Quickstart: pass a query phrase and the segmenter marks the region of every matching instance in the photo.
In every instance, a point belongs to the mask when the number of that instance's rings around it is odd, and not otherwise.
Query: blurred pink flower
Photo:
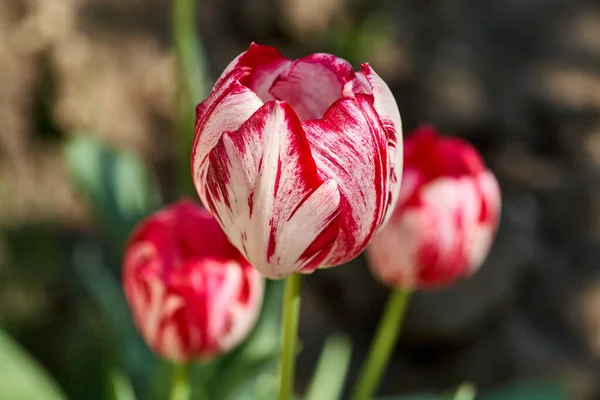
[[[266,277],[278,279],[294,273],[309,273],[320,267],[335,266],[355,258],[363,250],[391,212],[398,193],[402,164],[401,120],[395,100],[388,87],[368,64],[363,64],[361,71],[355,72],[348,62],[329,54],[314,54],[292,61],[281,56],[275,48],[252,44],[249,49],[230,63],[216,83],[209,97],[198,106],[195,139],[192,157],[192,175],[201,200],[215,216],[233,244]]]
[[[204,360],[213,358],[232,349],[248,335],[257,320],[263,299],[264,279],[239,253],[229,242],[213,217],[200,206],[188,201],[181,201],[152,215],[140,223],[132,235],[126,248],[123,269],[124,290],[136,324],[144,339],[154,351],[169,360],[180,362],[197,359]]]
[[[374,239],[366,252],[372,272],[383,283],[392,287],[417,288],[431,288],[447,286],[462,276],[473,274],[487,256],[497,228],[501,205],[500,190],[495,176],[486,168],[480,155],[474,147],[460,138],[439,136],[434,128],[425,126],[418,129],[405,140],[404,178],[396,208],[389,222]]]

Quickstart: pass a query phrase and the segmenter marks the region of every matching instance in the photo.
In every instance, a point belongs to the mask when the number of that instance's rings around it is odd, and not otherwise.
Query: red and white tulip
[[[126,298],[131,308],[135,322],[144,339],[154,351],[169,360],[179,362],[210,359],[228,351],[240,343],[251,331],[260,312],[264,289],[264,279],[239,253],[228,241],[215,219],[203,208],[189,201],[182,201],[148,217],[138,225],[127,245],[123,266],[123,281]]]
[[[232,243],[266,277],[277,279],[295,273],[309,273],[320,267],[338,265],[354,258],[364,249],[391,212],[398,193],[402,167],[401,119],[395,100],[387,85],[366,63],[357,73],[348,62],[329,54],[314,54],[292,61],[282,56],[275,48],[252,44],[249,49],[230,63],[216,83],[209,97],[198,106],[192,161],[192,175],[200,198],[217,219]]]
[[[500,213],[501,199],[499,186],[493,173],[485,167],[483,160],[474,147],[460,138],[439,136],[433,127],[422,127],[405,140],[404,176],[400,196],[390,221],[375,238],[367,249],[367,255],[372,272],[381,281],[388,286],[410,288],[433,288],[446,286],[463,276],[474,273],[487,256],[496,231]]]

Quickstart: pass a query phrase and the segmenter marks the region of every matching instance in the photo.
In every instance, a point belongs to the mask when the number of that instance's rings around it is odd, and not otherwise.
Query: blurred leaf
[[[335,334],[329,337],[325,343],[318,363],[315,369],[311,383],[305,397],[306,400],[329,400],[338,399],[343,389],[344,384],[351,357],[352,346],[350,341],[345,335]]]
[[[383,397],[378,397],[372,400],[443,400],[443,396],[438,395],[429,393],[422,393],[418,394],[412,394],[402,395]]]
[[[155,358],[136,331],[129,313],[129,308],[126,302],[119,283],[113,276],[103,262],[99,249],[91,245],[80,242],[73,252],[73,264],[83,283],[103,312],[111,329],[113,341],[119,351],[119,358],[129,375],[134,379],[134,383],[139,382],[138,387],[147,382],[151,372],[155,366]]]
[[[160,204],[159,192],[149,173],[139,158],[127,151],[118,151],[108,148],[92,135],[79,134],[71,137],[65,146],[65,158],[68,171],[73,181],[94,209],[97,218],[120,251],[132,229],[139,220],[158,208]]]
[[[5,400],[57,400],[66,399],[66,397],[40,364],[36,361],[5,333],[0,330],[0,399]]]
[[[446,395],[446,399],[451,400],[474,400],[476,396],[476,389],[474,385],[470,383],[463,383],[452,393],[447,396]]]
[[[111,400],[137,400],[132,386],[130,381],[126,375],[121,371],[115,368],[110,374],[109,381],[110,379],[111,392]]]
[[[520,382],[509,384],[493,390],[485,395],[481,396],[481,400],[564,400],[569,398],[569,386],[567,380],[543,380],[541,381]]]
[[[276,281],[268,280],[262,310],[256,326],[249,338],[236,350],[218,362],[213,373],[218,375],[218,379],[211,380],[209,375],[207,382],[211,385],[208,389],[212,399],[234,399],[238,400],[259,398],[257,391],[268,391],[268,385],[259,385],[258,382],[270,382],[272,377],[276,372],[280,346],[280,330],[281,310],[284,280]],[[266,398],[275,398],[276,385]]]
[[[476,397],[479,400],[565,400],[569,398],[569,383],[565,380],[548,380],[544,381],[535,381],[511,383],[492,390]],[[429,393],[402,395],[387,397],[379,397],[375,400],[442,400],[446,399],[461,400],[465,399],[469,400],[475,398],[474,388],[469,384],[462,384],[453,394],[447,395],[438,395]],[[456,397],[457,395],[464,397]]]

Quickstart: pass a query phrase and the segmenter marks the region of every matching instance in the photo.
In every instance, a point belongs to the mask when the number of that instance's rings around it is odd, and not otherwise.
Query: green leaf
[[[76,247],[73,254],[73,265],[83,284],[102,311],[111,329],[112,339],[118,349],[119,361],[136,383],[142,384],[146,383],[156,363],[156,359],[139,336],[130,316],[129,309],[119,283],[113,276],[104,263],[99,249],[91,245],[80,242]]]
[[[133,388],[129,379],[121,370],[115,369],[110,373],[109,380],[110,384],[110,388],[111,400],[136,400],[136,397]]]
[[[65,400],[66,397],[42,366],[4,332],[0,330],[0,399],[5,400]]]
[[[373,400],[443,400],[443,397],[439,395],[428,393],[420,393],[418,394],[413,394],[401,395],[385,397],[378,397]]]
[[[257,325],[251,335],[241,346],[215,364],[213,375],[219,379],[210,379],[210,374],[206,381],[209,385],[208,390],[212,398],[241,400],[249,398],[255,399],[264,397],[259,396],[258,392],[268,392],[267,398],[274,398],[275,385],[272,387],[265,382],[272,382],[272,378],[276,373],[276,369],[280,347],[280,332],[281,310],[284,280],[274,281],[268,280],[262,309]],[[262,382],[259,386],[258,382]]]
[[[493,390],[485,395],[481,396],[481,400],[564,400],[569,398],[569,385],[567,380],[544,380],[512,383]]]
[[[477,400],[564,400],[569,399],[570,387],[567,380],[561,379],[556,380],[546,380],[519,382],[510,383],[477,396]],[[475,398],[474,388],[469,384],[463,384],[455,391],[449,395],[437,395],[429,393],[402,395],[387,397],[379,397],[375,400],[441,400],[446,399],[461,400],[466,399],[470,400]]]
[[[454,392],[445,397],[448,400],[474,400],[476,396],[476,389],[474,385],[470,383],[462,383]]]
[[[334,400],[339,398],[343,388],[350,362],[352,348],[350,340],[345,335],[335,334],[329,337],[325,344],[305,398],[307,400]]]
[[[120,251],[132,229],[139,220],[158,208],[160,204],[159,192],[149,173],[139,158],[132,153],[125,151],[117,151],[106,146],[93,136],[85,134],[72,135],[65,147],[65,159],[68,172],[76,186],[92,206],[97,218]]]

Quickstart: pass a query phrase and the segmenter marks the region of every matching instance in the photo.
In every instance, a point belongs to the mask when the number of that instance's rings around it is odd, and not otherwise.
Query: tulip
[[[138,329],[147,343],[155,352],[172,361],[182,363],[193,360],[209,360],[229,351],[245,339],[255,324],[261,308],[264,288],[264,279],[239,253],[229,242],[215,220],[206,210],[189,201],[181,201],[150,216],[136,227],[126,248],[123,266],[123,281],[125,294]]]
[[[486,257],[494,237],[499,218],[501,200],[499,187],[495,177],[485,166],[481,157],[473,146],[459,138],[440,137],[433,127],[423,126],[405,140],[404,176],[398,200],[389,222],[376,236],[368,247],[366,253],[372,273],[383,283],[393,288],[384,310],[365,362],[361,369],[352,394],[352,400],[361,400],[371,398],[375,392],[387,365],[401,330],[403,320],[412,291],[416,289],[444,287],[462,276],[474,273]]]
[[[396,208],[389,222],[374,239],[367,250],[367,255],[372,272],[383,283],[389,286],[413,289],[444,287],[463,276],[468,276],[474,273],[487,256],[497,228],[501,205],[500,190],[494,174],[485,167],[483,160],[474,147],[460,138],[439,136],[433,127],[424,126],[405,140],[405,162],[402,188]]]
[[[292,61],[283,57],[275,48],[252,44],[249,49],[232,61],[215,84],[209,97],[198,106],[191,165],[194,183],[201,200],[214,215],[234,246],[267,278],[278,279],[297,273],[309,273],[318,268],[338,265],[357,257],[391,213],[398,194],[402,165],[401,119],[395,100],[388,87],[367,63],[356,73],[348,62],[329,54],[314,54]]]

